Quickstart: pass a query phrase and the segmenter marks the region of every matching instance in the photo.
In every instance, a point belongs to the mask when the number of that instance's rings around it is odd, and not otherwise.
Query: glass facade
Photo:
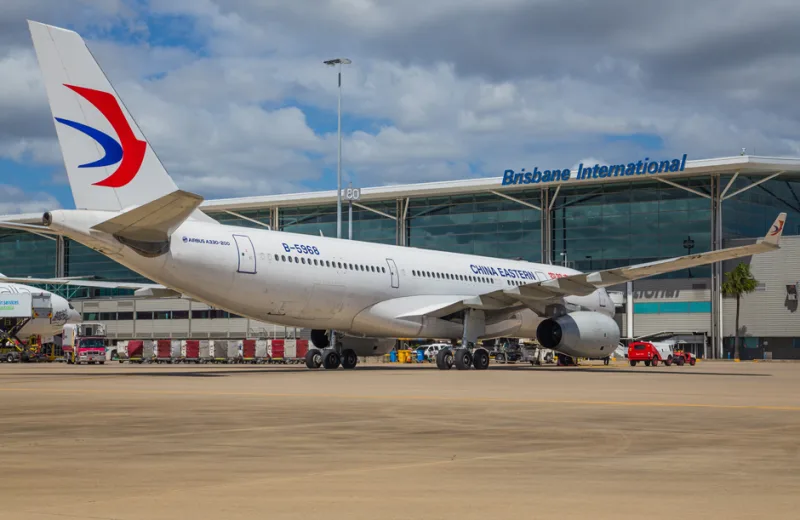
[[[762,183],[724,202],[722,207],[723,239],[763,236],[766,230],[773,222],[778,213],[782,211],[788,212],[784,235],[800,235],[800,178],[783,174],[777,178]],[[738,176],[728,191],[726,196],[760,181],[760,177],[750,177]],[[723,188],[727,185],[731,177],[727,176],[722,179]]]
[[[607,269],[711,250],[711,200],[682,189],[658,182],[638,182],[634,183],[618,183],[602,186],[561,190],[552,211],[553,225],[553,262],[561,264],[566,260],[567,265],[583,271]],[[709,180],[683,180],[679,183],[701,193],[711,194]],[[710,277],[710,267],[692,269],[691,277]],[[685,278],[689,276],[687,270],[666,275],[673,278]]]
[[[541,261],[541,211],[495,195],[478,195],[420,198],[411,199],[407,215],[407,227],[408,245],[414,247],[513,259],[518,258],[537,262]],[[540,191],[535,190],[528,192],[514,192],[514,197],[525,202],[541,207]]]
[[[53,277],[56,273],[57,244],[56,240],[21,231],[0,229],[0,272],[7,276],[31,277]]]
[[[279,208],[280,230],[288,232],[320,236],[320,232],[327,237],[336,237],[336,205],[318,207]],[[372,211],[354,205],[353,210],[353,239],[363,241],[396,245],[396,220]],[[393,200],[385,202],[358,203],[367,206],[387,215],[396,216],[396,202]],[[342,238],[348,238],[348,203],[343,200],[342,211]]]

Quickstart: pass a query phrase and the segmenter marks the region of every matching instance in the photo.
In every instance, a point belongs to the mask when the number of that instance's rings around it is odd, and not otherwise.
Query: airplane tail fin
[[[76,208],[117,211],[133,206],[145,204],[177,190],[177,186],[167,172],[79,34],[69,30],[29,21],[29,27],[45,85]],[[214,220],[195,210],[193,217],[209,221]]]
[[[785,223],[787,216],[786,212],[781,212],[778,216],[764,238],[763,237],[763,242],[776,246],[779,246],[781,237],[783,232]]]

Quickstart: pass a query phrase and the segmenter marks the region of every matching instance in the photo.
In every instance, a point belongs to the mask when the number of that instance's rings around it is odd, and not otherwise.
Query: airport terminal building
[[[800,322],[797,315],[797,294],[800,277],[800,159],[743,156],[695,160],[684,156],[650,161],[648,157],[618,165],[580,165],[577,170],[535,168],[505,171],[498,177],[364,188],[352,206],[352,239],[357,240],[565,265],[584,271],[606,269],[728,247],[762,237],[780,211],[788,214],[781,250],[747,260],[760,284],[757,291],[742,300],[740,327],[746,337],[742,357],[800,358]],[[734,264],[691,269],[614,288],[624,294],[625,305],[619,309],[623,337],[631,338],[661,332],[682,334],[700,356],[727,356],[734,331],[735,300],[722,296],[721,284],[725,274]],[[303,332],[251,321],[198,303],[174,299],[148,300],[131,298],[131,293],[61,287],[57,290],[71,298],[86,320],[107,322],[111,338],[289,336]],[[100,254],[70,240],[5,229],[0,234],[0,271],[9,276],[60,277],[91,276],[107,280],[147,281]],[[336,236],[336,191],[207,200],[200,208],[222,223],[315,235]],[[42,215],[0,216],[5,221],[39,223]],[[343,204],[342,237],[348,237],[348,201]]]

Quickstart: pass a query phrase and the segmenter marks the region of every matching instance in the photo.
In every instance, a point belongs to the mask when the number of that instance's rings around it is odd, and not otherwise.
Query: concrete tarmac
[[[432,367],[367,364],[354,371],[312,372],[296,367],[106,365],[83,367],[59,365],[0,365],[0,519],[21,520],[55,519],[350,519],[620,519],[799,518],[800,498],[800,363],[702,362],[694,367],[597,366],[572,368],[493,367],[486,372],[440,372]]]

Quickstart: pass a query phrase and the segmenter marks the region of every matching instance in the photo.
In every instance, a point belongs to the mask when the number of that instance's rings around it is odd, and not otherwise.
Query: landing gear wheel
[[[350,349],[347,349],[342,352],[341,361],[342,367],[345,369],[351,369],[355,368],[358,362],[358,358],[354,350]]]
[[[338,368],[341,362],[341,358],[339,354],[334,350],[326,350],[322,358],[322,363],[325,369],[333,370]]]
[[[441,370],[447,370],[451,369],[454,363],[454,357],[452,351],[446,348],[439,351],[436,355],[436,361],[437,367]]]
[[[607,358],[603,358],[604,365],[609,365],[610,363],[610,358],[606,357]]]
[[[474,351],[473,356],[472,364],[476,370],[484,370],[488,369],[489,365],[489,354],[485,349],[479,348]]]
[[[471,367],[473,355],[465,348],[461,348],[456,350],[454,357],[455,365],[458,370],[467,370]]]
[[[321,352],[317,349],[310,349],[307,353],[305,357],[305,361],[307,368],[312,369],[319,369],[322,365],[322,356]]]

